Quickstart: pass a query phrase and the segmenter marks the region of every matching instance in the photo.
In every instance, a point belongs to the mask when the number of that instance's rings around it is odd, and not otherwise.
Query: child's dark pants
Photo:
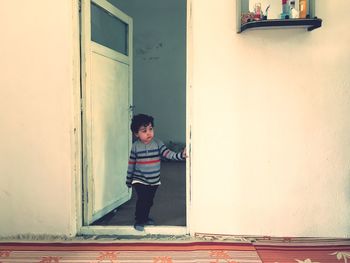
[[[153,204],[153,201],[158,185],[150,186],[152,185],[146,185],[138,183],[134,184],[133,185],[137,194],[136,210],[135,215],[135,219],[136,223],[138,223],[142,224],[146,223],[149,218],[149,216],[150,210]]]

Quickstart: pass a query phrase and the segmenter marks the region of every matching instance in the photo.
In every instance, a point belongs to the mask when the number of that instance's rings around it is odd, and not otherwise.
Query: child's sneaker
[[[135,230],[140,231],[144,231],[144,225],[139,223],[135,223],[134,226]]]

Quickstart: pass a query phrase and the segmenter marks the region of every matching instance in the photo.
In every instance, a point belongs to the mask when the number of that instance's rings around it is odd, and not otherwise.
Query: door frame
[[[81,113],[83,104],[81,97],[82,95],[82,77],[81,79],[82,70],[81,43],[84,43],[81,28],[81,16],[85,14],[82,10],[85,6],[83,2],[92,0],[73,0],[72,4],[73,8],[73,24],[75,25],[73,29],[73,61],[74,75],[73,73],[74,89],[73,93],[74,99],[74,124],[72,145],[73,153],[72,157],[73,165],[72,172],[75,176],[72,180],[72,191],[76,193],[75,197],[76,203],[72,207],[72,215],[77,215],[72,219],[72,232],[81,235],[133,235],[138,236],[151,234],[168,235],[194,235],[192,223],[193,214],[192,210],[192,167],[191,162],[192,158],[192,141],[191,137],[192,121],[191,109],[192,93],[192,78],[193,52],[192,11],[192,0],[186,0],[186,72],[186,146],[188,158],[186,164],[186,226],[157,226],[147,227],[145,233],[134,230],[133,226],[85,226],[83,223],[83,204],[84,200],[83,185],[83,149],[84,147],[82,139],[83,130]]]

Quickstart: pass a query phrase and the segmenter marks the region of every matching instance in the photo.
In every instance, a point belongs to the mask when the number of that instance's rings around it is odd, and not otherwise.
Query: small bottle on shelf
[[[281,19],[289,19],[290,17],[290,8],[289,1],[287,0],[282,0],[282,8]]]
[[[261,3],[255,3],[254,10],[254,20],[261,20],[262,18],[262,16]]]
[[[299,0],[299,18],[306,18],[307,16],[307,0]]]
[[[290,12],[291,18],[295,19],[298,18],[299,18],[299,12],[295,7],[295,0],[291,0],[290,3]]]

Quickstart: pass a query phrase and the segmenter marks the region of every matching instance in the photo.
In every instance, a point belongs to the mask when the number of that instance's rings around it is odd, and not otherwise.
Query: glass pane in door
[[[97,5],[91,2],[91,40],[125,55],[128,55],[128,25],[113,15]]]

